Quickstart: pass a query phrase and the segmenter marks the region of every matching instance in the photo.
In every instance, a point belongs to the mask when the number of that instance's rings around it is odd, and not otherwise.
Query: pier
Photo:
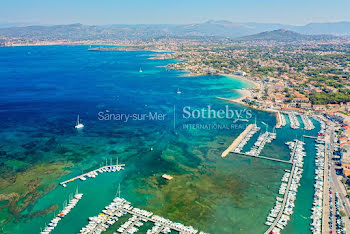
[[[304,130],[311,130],[315,128],[314,124],[313,123],[310,118],[306,115],[301,115],[301,118],[304,126]]]
[[[281,128],[283,126],[283,122],[282,117],[280,111],[277,111],[276,114],[276,124],[275,128]]]
[[[67,180],[60,183],[63,187],[67,187],[67,183],[72,182],[78,179],[82,180],[86,180],[85,176],[86,177],[92,177],[94,178],[97,174],[98,176],[98,172],[102,173],[105,172],[113,172],[117,171],[124,170],[125,164],[118,164],[118,161],[117,164],[113,165],[109,165],[103,166],[99,168],[94,170],[72,178]]]
[[[264,147],[266,143],[271,143],[272,140],[276,139],[276,134],[274,131],[273,133],[269,132],[266,131],[266,132],[260,135],[254,145],[250,150],[249,152],[246,152],[246,154],[251,155],[256,155],[256,156],[260,155],[260,154]],[[233,151],[236,152],[238,151]]]
[[[300,123],[299,122],[296,114],[292,112],[288,112],[288,116],[290,121],[290,128],[295,129],[299,129],[300,125]]]
[[[87,225],[80,230],[80,233],[86,234],[91,233],[100,233],[105,231],[117,222],[119,218],[127,214],[133,215],[127,221],[120,225],[116,231],[120,233],[133,233],[139,231],[135,226],[139,227],[143,225],[143,222],[151,222],[155,224],[149,231],[148,229],[147,233],[151,232],[152,233],[168,233],[172,230],[180,233],[193,234],[197,233],[199,231],[190,226],[186,226],[180,223],[174,222],[161,216],[155,215],[151,212],[137,208],[132,206],[131,203],[124,199],[119,197],[115,197],[110,205],[106,206],[98,216],[90,217]],[[201,234],[206,234],[203,232],[199,232]]]
[[[283,113],[279,112],[280,114],[281,122],[281,126],[285,126],[286,124],[286,119]]]
[[[136,223],[137,222],[143,217],[138,216],[138,218],[136,218],[136,220],[131,223],[122,233],[122,234],[126,234],[130,232],[128,232]]]
[[[317,137],[316,136],[302,135],[302,136],[306,138],[317,139]]]
[[[138,216],[140,218],[137,220],[144,219],[153,223],[158,223],[160,222],[156,220],[151,217],[143,216],[145,215],[138,214],[132,211],[128,210],[124,209],[126,210],[122,210],[132,215]],[[166,227],[167,227],[172,230],[176,231],[180,233],[184,233],[184,231],[172,226],[170,226],[164,223],[162,223],[162,226],[160,230],[158,231],[160,232]]]
[[[71,210],[72,209],[74,208],[82,197],[83,195],[82,193],[78,193],[78,189],[76,192],[76,193],[73,198],[70,199],[68,204],[65,204],[63,209],[59,213],[56,217],[51,220],[48,226],[46,226],[44,230],[41,230],[40,234],[48,234],[53,231],[58,224],[61,219],[68,215]]]
[[[250,136],[251,135],[254,127],[257,128],[255,124],[250,124],[254,126],[248,126],[241,134],[231,145],[227,150],[223,152],[222,157],[226,156],[230,153],[234,153],[247,156],[273,161],[285,163],[292,164],[292,158],[288,161],[280,159],[267,157],[264,156],[260,156],[260,153],[264,147],[266,143],[270,143],[272,140],[276,139],[276,133],[274,132],[267,132],[267,131],[259,136],[256,142],[249,152],[244,153],[239,150],[235,150],[235,146],[236,148],[245,138],[250,132]]]
[[[254,124],[249,124],[246,128],[232,143],[222,154],[221,157],[225,157],[237,147],[238,145],[247,135],[253,128],[256,125]]]
[[[295,164],[293,164],[289,178],[285,194],[284,195],[282,203],[282,207],[276,218],[272,224],[269,228],[264,234],[270,234],[273,229],[274,229],[281,217],[283,213],[285,205],[286,205],[287,200],[288,196],[288,192],[290,188],[290,184],[291,185],[294,172],[295,168]]]
[[[273,161],[279,162],[283,163],[292,164],[292,160],[290,160],[288,161],[275,158],[265,157],[266,156],[255,155],[239,152],[233,152],[233,153],[242,155],[251,157],[263,159]]]
[[[288,181],[286,189],[284,195],[281,208],[277,216],[266,232],[264,234],[276,233],[273,230],[276,226],[280,220],[285,208],[287,202],[290,189],[293,179],[295,171],[296,165],[297,167],[297,162],[295,161],[294,160],[297,148],[298,148],[299,143],[297,140],[292,151],[291,156],[290,162],[293,162],[293,164]]]

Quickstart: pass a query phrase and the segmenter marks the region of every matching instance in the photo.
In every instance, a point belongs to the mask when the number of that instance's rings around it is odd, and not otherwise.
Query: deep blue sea
[[[120,183],[122,196],[136,206],[204,231],[214,233],[263,233],[267,228],[264,224],[267,215],[274,204],[282,176],[287,165],[232,155],[222,160],[221,154],[248,123],[239,121],[233,125],[233,118],[205,118],[209,108],[216,111],[230,109],[239,113],[250,122],[268,123],[270,132],[275,124],[274,114],[255,111],[220,100],[215,97],[237,98],[239,94],[231,89],[248,88],[249,84],[238,79],[222,76],[185,77],[183,72],[167,69],[164,65],[178,61],[149,59],[154,52],[142,51],[122,51],[106,52],[88,51],[89,46],[39,46],[34,47],[12,47],[0,48],[0,216],[1,233],[38,233],[62,207],[65,200],[78,188],[85,195],[76,207],[61,221],[53,233],[77,233],[88,221],[88,217],[96,215],[113,199]],[[291,129],[287,127],[277,131],[278,139],[263,150],[262,155],[287,159],[290,152],[284,143],[302,135],[301,131]],[[127,164],[123,172],[103,174],[94,179],[71,182],[65,189],[57,184],[62,181],[96,168],[107,161],[117,161]],[[301,201],[300,209],[290,223],[288,233],[308,233],[308,219],[300,219],[299,215],[308,218],[311,206],[304,206]],[[310,153],[309,170],[308,183],[313,179],[313,157]],[[74,128],[78,114],[85,127],[79,130]],[[313,189],[306,189],[302,196],[312,200]],[[166,181],[160,177],[165,173],[175,177],[170,181]],[[183,107],[190,111],[191,117],[185,119]],[[247,117],[247,111],[253,113]],[[310,150],[314,149],[311,141]]]

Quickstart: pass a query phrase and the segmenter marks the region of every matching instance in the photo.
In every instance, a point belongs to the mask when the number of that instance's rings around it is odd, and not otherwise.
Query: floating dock
[[[238,154],[251,157],[263,159],[273,161],[279,162],[283,163],[292,164],[292,161],[290,160],[288,161],[275,158],[273,158],[257,155],[253,155],[245,153],[240,152],[236,152],[234,153]]]
[[[82,180],[86,180],[85,176],[86,177],[94,177],[100,173],[109,172],[113,172],[117,171],[124,170],[125,164],[118,164],[118,163],[114,165],[107,165],[94,170],[83,174],[67,180],[60,183],[63,187],[67,187],[67,183],[74,181],[78,179]]]
[[[130,229],[132,229],[137,222],[140,222],[138,221],[142,218],[139,216],[121,233],[124,234],[128,234]]]
[[[86,234],[91,233],[100,233],[107,230],[111,226],[115,224],[119,219],[121,217],[127,214],[133,215],[127,221],[120,225],[116,231],[120,233],[133,233],[138,231],[137,227],[143,226],[143,222],[151,222],[155,224],[151,229],[146,232],[149,233],[168,233],[172,230],[180,233],[189,234],[194,234],[199,232],[195,229],[191,226],[186,226],[180,223],[177,223],[170,220],[157,215],[155,215],[151,212],[137,208],[132,206],[131,203],[124,199],[119,197],[113,199],[111,204],[105,207],[105,209],[98,216],[90,217],[89,220],[90,220],[88,224],[80,230],[80,233]],[[201,234],[205,234],[203,231],[198,233]]]
[[[174,178],[172,176],[165,174],[164,175],[163,173],[162,178],[169,180],[172,180]]]
[[[41,230],[40,234],[48,234],[52,231],[53,231],[56,226],[57,226],[59,221],[67,215],[77,204],[82,197],[83,195],[82,193],[78,193],[78,191],[77,191],[73,198],[69,200],[69,203],[65,205],[61,212],[53,219],[50,222],[48,226],[46,226],[44,230]]]
[[[281,120],[281,126],[285,126],[286,124],[286,118],[284,114],[280,112],[279,111]]]
[[[317,139],[317,137],[316,136],[302,135],[302,136],[306,138]]]
[[[279,162],[284,163],[292,164],[292,158],[288,161],[280,159],[267,157],[259,155],[266,143],[269,143],[276,138],[276,133],[274,132],[266,132],[260,135],[257,141],[249,152],[244,153],[239,151],[234,151],[234,149],[244,138],[251,130],[251,128],[257,126],[254,124],[250,124],[254,126],[249,128],[247,127],[241,134],[231,145],[227,150],[223,152],[222,157],[226,157],[228,153],[233,153],[262,159]]]
[[[306,115],[301,115],[301,118],[304,126],[304,130],[311,130],[315,128],[315,127],[311,119]]]
[[[264,234],[277,233],[279,233],[280,229],[280,222],[281,218],[285,211],[286,203],[288,203],[288,197],[293,188],[291,190],[291,185],[293,184],[293,180],[296,175],[297,168],[302,168],[302,162],[298,161],[301,158],[296,157],[296,152],[299,150],[297,149],[301,146],[298,144],[304,144],[301,142],[296,140],[293,148],[291,153],[291,157],[290,161],[293,162],[292,169],[291,169],[287,185],[285,190],[283,199],[281,207],[275,219],[272,223],[268,229]],[[275,232],[275,227],[279,230]],[[301,177],[302,176],[300,176],[299,181]],[[295,180],[294,183],[295,185]],[[290,213],[288,216],[289,217]]]
[[[296,114],[294,112],[290,112],[289,111],[288,116],[290,120],[290,128],[295,129],[299,129],[300,125],[299,121]]]
[[[232,143],[222,154],[221,157],[225,157],[237,147],[238,145],[252,129],[255,125],[256,124],[249,124],[246,128]]]
[[[287,201],[288,195],[289,194],[288,192],[290,188],[290,184],[291,185],[294,172],[295,168],[295,164],[293,164],[289,178],[288,183],[286,189],[286,191],[284,195],[282,203],[282,207],[281,207],[280,211],[274,221],[269,228],[264,234],[268,234],[272,233],[272,231],[275,227],[280,219],[282,215]]]
[[[130,210],[122,210],[132,215],[135,215],[141,218],[151,222],[154,223],[159,223],[159,220],[158,219],[156,220],[151,217],[147,217],[140,214],[134,212]],[[187,233],[182,230],[172,226],[168,226],[167,224],[163,224],[162,222],[162,227],[164,227],[160,229],[159,232],[161,232],[161,230],[165,227],[167,227],[171,229],[180,233]]]
[[[260,135],[254,145],[249,152],[246,152],[246,154],[251,155],[259,156],[266,143],[271,143],[272,140],[276,139],[276,134],[274,131],[273,133],[269,132],[266,131],[266,132]]]

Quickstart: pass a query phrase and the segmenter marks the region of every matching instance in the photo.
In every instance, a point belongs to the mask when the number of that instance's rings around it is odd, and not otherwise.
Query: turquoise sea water
[[[37,191],[41,192],[48,185],[56,185],[61,181],[96,168],[107,160],[117,160],[126,164],[126,169],[119,173],[102,174],[94,179],[72,182],[65,188],[57,186],[46,191],[50,191],[17,211],[5,206],[1,207],[0,216],[3,233],[38,233],[62,207],[63,203],[77,188],[84,193],[83,198],[67,217],[62,220],[52,233],[76,233],[87,224],[87,218],[98,214],[114,197],[120,183],[122,196],[137,206],[171,219],[211,233],[263,233],[267,228],[264,223],[269,210],[273,207],[283,173],[288,165],[235,155],[231,155],[224,159],[220,157],[221,153],[244,128],[247,122],[239,122],[231,129],[232,119],[183,118],[183,108],[187,106],[194,110],[199,110],[210,105],[213,110],[225,109],[227,104],[231,110],[248,111],[244,107],[220,100],[214,97],[236,97],[240,95],[231,89],[250,87],[247,83],[233,78],[218,76],[183,77],[181,72],[167,69],[163,66],[173,61],[148,59],[152,52],[87,52],[87,46],[46,46],[33,47],[0,48],[0,137],[1,193],[26,191],[26,184],[22,189],[15,187],[22,182],[17,175],[39,166],[46,167],[54,162],[65,166],[68,174],[45,180],[50,175],[38,175],[39,180],[31,179],[29,184],[39,184]],[[305,165],[306,169],[299,192],[297,206],[285,233],[308,233],[311,203],[313,193],[312,184],[314,150],[311,141]],[[266,146],[261,154],[265,156],[288,159],[289,151],[284,143],[302,135],[302,130],[293,130],[287,127],[277,130],[277,140]],[[99,120],[99,113],[136,114],[139,120],[121,121]],[[254,123],[255,117],[263,129],[262,121],[270,125],[270,131],[276,122],[273,114],[251,110],[253,116],[248,120]],[[141,115],[150,113],[165,114],[164,120],[143,119]],[[82,130],[73,129],[78,113],[85,126]],[[204,126],[217,126],[213,129],[203,128],[189,128],[190,124],[200,124]],[[19,206],[29,198],[30,194],[14,202],[14,207]],[[37,213],[55,204],[59,209],[45,213]],[[174,176],[173,181],[164,181],[160,176],[165,173]],[[220,125],[228,128],[220,129]],[[140,66],[144,72],[139,72]]]

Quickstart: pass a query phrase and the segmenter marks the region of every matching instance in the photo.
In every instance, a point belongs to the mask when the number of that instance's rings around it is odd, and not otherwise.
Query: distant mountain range
[[[0,28],[16,27],[23,27],[32,25],[34,24],[24,23],[1,23],[0,21]]]
[[[321,38],[328,38],[323,35],[344,36],[350,36],[350,22],[322,23],[313,23],[302,26],[297,26],[278,24],[256,23],[235,23],[228,21],[215,21],[211,20],[203,23],[179,25],[162,24],[156,25],[124,25],[120,24],[114,25],[92,26],[77,24],[65,25],[43,26],[7,27],[4,28],[0,27],[0,37],[14,37],[26,39],[53,40],[104,40],[143,39],[149,39],[167,37],[221,37],[233,39],[237,38],[244,39],[249,39],[243,37],[255,34],[260,34],[255,37],[270,39],[274,37],[284,40],[288,37],[296,39],[313,39],[312,35],[317,35],[322,34]],[[265,31],[273,31],[268,33]]]
[[[180,31],[185,29],[185,28],[189,31],[204,34],[208,34],[224,36],[229,37],[237,37],[260,33],[262,32],[283,29],[294,31],[301,34],[316,35],[323,34],[327,34],[337,36],[350,36],[350,22],[321,23],[311,23],[304,26],[298,26],[279,24],[257,23],[233,23],[229,21],[209,21],[199,24],[183,25],[177,26]]]
[[[256,34],[237,38],[237,40],[242,41],[278,41],[282,42],[295,41],[318,40],[328,40],[337,38],[336,36],[330,35],[307,35],[284,29],[280,29],[276,30],[263,32]]]
[[[282,28],[289,29],[295,31],[299,33],[310,34],[329,34],[339,36],[349,36],[350,34],[350,22],[337,22],[335,23],[311,23],[304,26],[294,26],[284,27]]]

